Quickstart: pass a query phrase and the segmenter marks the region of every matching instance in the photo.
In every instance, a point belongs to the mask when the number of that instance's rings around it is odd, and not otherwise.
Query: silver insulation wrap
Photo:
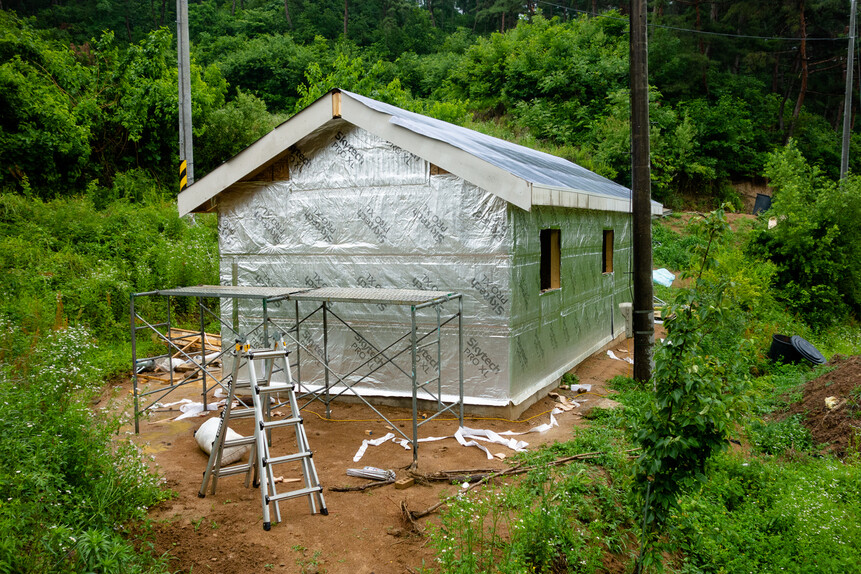
[[[218,197],[221,285],[260,285],[294,287],[372,287],[456,291],[464,295],[464,390],[466,403],[489,405],[518,404],[550,384],[563,373],[625,329],[617,304],[629,300],[630,219],[627,214],[544,207],[523,211],[487,191],[436,168],[432,164],[342,120],[334,120],[289,150],[289,176],[283,181],[241,182]],[[365,395],[410,396],[411,353],[405,351],[362,380],[374,347],[383,350],[410,331],[410,307],[384,304],[330,303],[327,346],[330,365]],[[561,230],[561,289],[540,293],[540,252],[539,231],[550,227]],[[454,323],[442,328],[443,395],[457,395],[457,331]],[[323,355],[322,314],[318,312],[300,326],[300,341],[313,352]],[[303,351],[299,372],[302,385],[322,386],[324,370]],[[237,301],[241,330],[248,331],[262,319],[260,301]],[[615,230],[615,272],[601,274],[602,231]],[[418,382],[435,375],[438,351],[430,345],[418,351]],[[268,310],[275,321],[289,327],[296,321],[296,302],[273,303]],[[434,329],[437,319],[434,308],[418,311],[419,333]],[[311,301],[299,302],[300,319],[315,309]],[[222,305],[223,317],[234,315],[234,302],[226,298]],[[387,352],[389,357],[409,343],[407,338]],[[263,340],[259,329],[250,337],[253,344]],[[456,310],[456,304],[443,308],[443,315]]]

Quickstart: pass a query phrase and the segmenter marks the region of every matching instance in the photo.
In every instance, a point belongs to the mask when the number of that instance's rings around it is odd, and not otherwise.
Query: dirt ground
[[[835,368],[804,385],[802,401],[792,404],[789,410],[790,414],[804,414],[802,422],[811,432],[814,442],[827,445],[827,450],[842,458],[850,447],[856,449],[860,446],[857,442],[861,436],[861,356],[836,356],[827,364]],[[856,441],[854,445],[850,445],[850,440]]]
[[[360,492],[331,492],[330,487],[364,485],[368,480],[346,476],[346,469],[370,466],[395,470],[401,478],[412,461],[412,453],[391,442],[369,448],[359,463],[352,460],[363,439],[381,437],[388,431],[365,405],[333,403],[332,420],[325,420],[320,404],[304,409],[307,434],[324,491],[329,516],[311,515],[306,497],[280,502],[282,521],[267,532],[262,529],[262,508],[259,490],[244,486],[244,475],[219,478],[215,495],[197,496],[208,457],[199,448],[192,434],[207,417],[173,421],[179,411],[153,412],[133,439],[151,455],[176,497],[152,509],[149,516],[155,521],[155,551],[172,555],[171,570],[185,572],[249,573],[254,572],[402,573],[416,571],[434,559],[427,537],[404,535],[401,506],[404,501],[410,510],[424,510],[452,492],[458,487],[444,483],[398,490],[391,485]],[[573,370],[582,384],[592,384],[592,393],[579,395],[580,407],[556,416],[559,426],[545,433],[522,436],[532,449],[542,444],[568,440],[582,425],[583,413],[606,400],[606,381],[617,375],[632,375],[632,364],[608,357],[607,348],[621,359],[633,356],[632,340],[616,340]],[[490,460],[477,448],[460,446],[453,438],[419,445],[418,472],[464,469],[505,469],[504,461]],[[467,417],[466,426],[483,429],[523,431],[549,421],[555,400],[547,396],[527,410],[518,421]],[[420,429],[420,436],[451,436],[457,429],[456,419],[431,421]],[[272,455],[295,452],[295,436],[290,429],[274,430]],[[385,407],[382,412],[406,431],[411,431],[410,411]],[[200,390],[187,387],[176,390],[164,403],[186,397],[199,399]],[[231,423],[238,432],[251,435],[250,419]],[[113,393],[127,398],[131,385],[127,381]],[[298,471],[284,465],[284,478],[299,477]],[[491,452],[514,453],[505,447],[490,444]],[[436,519],[433,515],[419,522],[424,529]],[[559,390],[560,394],[574,396],[575,392]]]

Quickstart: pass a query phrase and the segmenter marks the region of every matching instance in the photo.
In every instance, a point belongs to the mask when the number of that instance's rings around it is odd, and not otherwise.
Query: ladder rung
[[[239,474],[246,473],[252,468],[253,468],[251,463],[243,463],[245,464],[231,466],[227,467],[223,467],[217,470],[218,477],[229,476]]]
[[[262,422],[263,429],[268,429],[299,424],[303,422],[303,417],[295,417],[286,419],[272,421]]]
[[[224,443],[224,448],[228,448],[238,446],[242,446],[252,444],[256,441],[255,437],[253,436],[244,437],[237,439],[226,439]]]
[[[279,501],[308,495],[320,492],[322,492],[322,486],[316,486],[298,490],[276,494],[272,496],[267,496],[267,503]]]
[[[247,357],[252,360],[276,358],[284,358],[289,354],[290,350],[275,350],[253,349],[246,352]]]
[[[309,451],[278,457],[271,457],[264,460],[264,466],[267,466],[300,460],[304,458],[310,458],[313,454]]]
[[[230,418],[233,419],[254,417],[254,408],[239,408],[237,409],[232,409],[230,413]]]
[[[264,386],[257,386],[258,393],[271,393],[286,392],[293,389],[293,385],[288,384],[284,383],[277,383]]]

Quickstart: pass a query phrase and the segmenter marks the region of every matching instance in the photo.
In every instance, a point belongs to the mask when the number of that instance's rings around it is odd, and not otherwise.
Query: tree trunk
[[[160,26],[164,25],[166,10],[166,4],[167,0],[163,0],[162,5],[159,22],[159,26]]]
[[[597,4],[597,0],[592,0],[592,11],[593,15],[597,15],[598,11]]]
[[[791,92],[794,88],[797,73],[799,69],[799,63],[800,55],[796,53],[796,57],[792,74],[792,78],[787,88],[785,89],[781,103],[779,107],[779,118],[778,127],[779,131],[784,131],[784,117],[785,105]],[[785,137],[784,143],[786,143],[786,139]]]
[[[431,19],[432,27],[436,28],[436,24],[435,19],[433,7],[433,1],[431,0],[427,0],[427,2],[426,2],[429,13]]]
[[[344,0],[344,11],[343,30],[343,34],[346,39],[348,32],[348,0]]]
[[[777,54],[774,61],[774,65],[772,77],[772,93],[778,93],[779,84],[778,80],[779,78],[779,74],[780,54]]]
[[[787,142],[793,135],[797,122],[806,94],[808,83],[809,69],[808,65],[806,35],[805,1],[802,0],[800,7],[801,44],[800,48],[801,68],[801,84],[792,117],[792,121],[789,127],[786,137]]]
[[[288,0],[284,0],[284,6],[285,14],[288,25],[291,30],[293,27],[292,22],[289,10]]]
[[[231,15],[234,16],[235,16],[235,12],[237,0],[233,0],[232,2]]]
[[[845,108],[846,98],[845,93],[841,99],[836,119],[833,126],[834,130],[839,134],[841,133]],[[841,65],[843,82],[845,86],[848,70],[847,60],[841,58]]]

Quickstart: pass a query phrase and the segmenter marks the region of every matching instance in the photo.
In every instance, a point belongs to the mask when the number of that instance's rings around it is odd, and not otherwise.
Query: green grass
[[[32,353],[14,369],[5,364],[0,372],[0,572],[165,572],[165,560],[151,555],[145,542],[129,534],[145,520],[148,507],[168,496],[158,476],[150,471],[133,443],[110,438],[117,426],[114,420],[90,408],[92,398],[100,391],[102,371],[95,362],[99,354],[91,334],[84,328],[71,328],[43,336]]]
[[[707,485],[683,498],[671,540],[686,556],[687,572],[764,573],[824,573],[828,572],[855,573],[861,571],[858,557],[861,553],[861,466],[844,464],[832,458],[806,458],[789,462],[767,457],[724,454],[714,459],[709,469]]]

